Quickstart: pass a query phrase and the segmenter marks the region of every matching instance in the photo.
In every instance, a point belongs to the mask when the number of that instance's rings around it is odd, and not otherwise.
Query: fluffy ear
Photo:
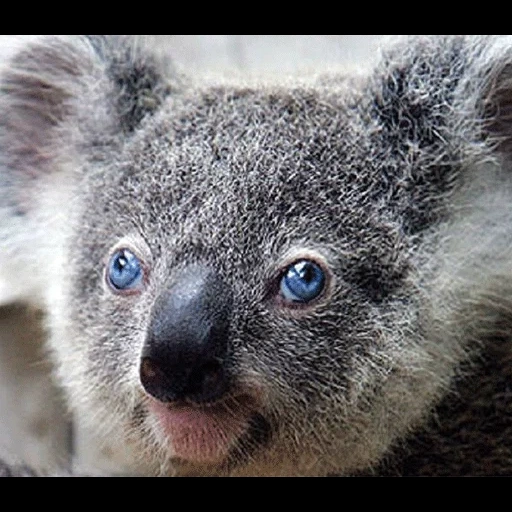
[[[485,140],[509,160],[512,156],[512,36],[483,36],[477,40],[480,46],[475,47],[471,68],[473,72],[468,75],[462,95],[471,102],[473,97],[476,107],[477,118],[483,122],[481,127]]]
[[[384,55],[382,62],[375,74],[375,112],[384,129],[396,140],[404,143],[404,148],[412,142],[423,145],[435,143],[443,144],[454,136],[473,137],[477,134],[507,150],[512,148],[512,36],[417,36],[403,40]]]
[[[145,116],[156,111],[169,90],[169,62],[145,50],[140,41],[119,36],[48,36],[26,45],[3,68],[0,78],[0,160],[2,179],[26,189],[41,176],[55,169],[58,155],[77,147],[83,152],[89,150],[97,155],[134,131]]]
[[[113,105],[119,128],[126,134],[130,133],[135,130],[143,118],[158,109],[164,97],[168,95],[173,87],[177,87],[177,79],[168,55],[149,46],[142,36],[87,36],[86,39],[102,62],[106,74],[106,78],[111,84],[114,101]]]
[[[405,196],[397,204],[406,206],[404,210],[408,230],[415,232],[427,228],[437,221],[443,207],[442,198],[448,195],[470,164],[486,162],[491,158],[512,157],[512,36],[469,36],[453,35],[449,36],[417,36],[402,40],[384,54],[369,83],[371,88],[369,111],[378,128],[372,136],[371,150],[377,152],[371,162],[383,162],[381,174],[399,178],[399,192]]]

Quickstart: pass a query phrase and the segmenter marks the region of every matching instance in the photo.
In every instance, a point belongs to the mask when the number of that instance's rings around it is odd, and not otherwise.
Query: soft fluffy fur
[[[132,470],[146,474],[320,475],[333,474],[510,474],[512,467],[511,329],[512,325],[512,179],[510,173],[512,86],[512,39],[506,36],[438,36],[407,39],[385,52],[378,66],[365,76],[298,77],[296,82],[219,80],[206,83],[176,74],[169,61],[128,38],[94,37],[44,38],[19,52],[0,78],[0,212],[1,270],[20,296],[45,310],[56,371],[76,416],[104,436],[123,440],[133,453]],[[226,364],[236,388],[259,396],[257,420],[250,437],[220,464],[193,465],[171,458],[172,449],[156,427],[139,380],[140,354],[154,302],[190,265],[205,265],[222,275],[234,293]],[[301,257],[315,258],[329,268],[329,285],[320,299],[304,309],[291,309],[281,303],[276,283],[287,263]],[[142,294],[118,297],[104,285],[104,268],[114,247],[131,247],[149,266],[148,283]]]

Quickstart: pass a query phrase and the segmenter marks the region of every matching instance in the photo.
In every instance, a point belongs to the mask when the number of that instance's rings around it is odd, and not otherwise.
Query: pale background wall
[[[382,40],[390,36],[368,35],[175,35],[171,36],[157,36],[157,42],[168,45],[176,62],[189,68],[210,69],[229,68],[257,72],[265,71],[276,72],[288,72],[303,68],[345,64],[346,63],[365,63],[375,55]]]
[[[10,307],[0,307],[0,450],[16,455],[37,467],[53,467],[66,460],[70,439],[66,426],[66,413],[48,374],[48,366],[42,346],[37,314]],[[229,70],[257,73],[283,73],[335,66],[366,66],[377,56],[379,45],[390,36],[363,35],[175,35],[171,36],[149,36],[162,49],[168,49],[179,67],[194,72],[215,72]],[[97,444],[90,440],[90,434],[79,430],[73,439],[80,465],[108,468],[113,460],[123,456],[106,446],[101,451]],[[33,36],[0,36],[0,66],[15,48]],[[14,292],[3,285],[0,277],[0,305],[16,297]]]

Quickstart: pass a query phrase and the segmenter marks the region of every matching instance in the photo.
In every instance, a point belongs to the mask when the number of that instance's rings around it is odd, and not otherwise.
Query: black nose
[[[186,399],[199,403],[211,402],[221,397],[228,388],[229,380],[225,364],[227,354],[229,323],[232,306],[232,297],[230,288],[213,272],[202,267],[195,266],[185,270],[180,276],[155,302],[146,340],[143,348],[140,369],[140,377],[142,385],[149,394],[163,402],[177,401]]]

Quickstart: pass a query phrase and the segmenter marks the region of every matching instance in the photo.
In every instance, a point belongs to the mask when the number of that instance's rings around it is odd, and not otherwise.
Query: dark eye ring
[[[106,278],[107,282],[112,289],[119,292],[136,291],[140,289],[143,283],[144,271],[142,263],[138,257],[133,252],[126,248],[122,248],[115,251],[110,258],[106,270]]]
[[[317,298],[324,291],[326,284],[326,276],[324,271],[320,265],[310,260],[304,259],[300,259],[289,265],[282,276],[280,282],[280,292],[282,297],[286,302],[307,304]]]

